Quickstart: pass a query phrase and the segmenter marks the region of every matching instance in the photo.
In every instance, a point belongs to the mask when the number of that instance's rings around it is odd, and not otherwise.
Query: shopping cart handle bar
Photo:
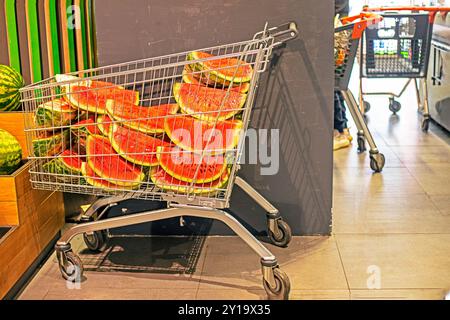
[[[296,22],[291,21],[280,25],[275,27],[269,28],[268,30],[269,34],[273,37],[275,41],[273,44],[274,47],[278,46],[282,44],[287,41],[294,39],[298,36],[298,30]]]
[[[384,19],[381,15],[369,12],[362,12],[356,16],[345,17],[341,19],[342,24],[347,25],[353,24],[352,39],[359,39],[366,28],[370,25],[375,25]]]
[[[423,11],[428,12],[429,16],[429,23],[433,25],[435,17],[438,12],[444,15],[444,18],[450,11],[450,7],[432,7],[410,6],[405,6],[403,7],[377,7],[369,8],[371,7],[366,7],[362,10],[367,11],[385,12],[390,11],[396,12],[399,11],[418,11],[416,12]]]

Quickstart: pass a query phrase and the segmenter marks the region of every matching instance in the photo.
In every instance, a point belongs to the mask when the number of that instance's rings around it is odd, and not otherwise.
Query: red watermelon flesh
[[[123,186],[134,187],[139,186],[146,175],[141,171],[141,167],[126,161],[126,160],[116,153],[107,137],[96,135],[89,135],[87,139],[87,145],[86,149],[87,155],[87,162],[97,175],[115,184]]]
[[[97,117],[97,124],[98,128],[103,135],[108,136],[110,131],[110,126],[112,123],[112,121],[109,115],[105,114],[106,115],[101,115]]]
[[[195,194],[209,193],[217,191],[224,187],[228,180],[229,176],[228,170],[225,170],[220,178],[210,182],[206,183],[194,183],[191,187],[191,183],[189,182],[179,180],[168,174],[165,170],[160,167],[156,167],[151,170],[150,177],[153,182],[157,186],[165,190],[173,191],[179,193],[184,193],[191,192]]]
[[[201,153],[205,151],[212,154],[221,153],[234,149],[238,145],[239,138],[243,125],[241,120],[229,120],[213,122],[208,122],[196,119],[185,115],[165,118],[165,130],[168,136],[176,145],[185,150]]]
[[[164,141],[126,127],[121,126],[117,124],[113,124],[110,133],[110,140],[112,145],[116,152],[120,154],[124,158],[133,163],[145,166],[151,166],[159,164],[156,155],[157,147],[166,146],[170,146],[170,143]]]
[[[198,63],[203,70],[208,70],[216,76],[225,80],[237,82],[245,82],[250,81],[252,73],[252,68],[249,64],[244,61],[234,58],[223,58],[221,59],[212,59],[207,61],[199,62]],[[190,58],[195,59],[202,59],[207,58],[214,57],[214,55],[204,52],[194,51],[189,54]]]
[[[119,186],[113,183],[98,176],[86,162],[82,162],[81,172],[88,184],[92,185],[92,186],[110,191],[124,188],[126,189],[130,189],[129,187],[123,186]]]
[[[214,88],[219,89],[228,90],[230,83],[226,81],[222,84],[215,81],[210,77],[208,77],[208,74],[198,73],[194,72],[190,65],[186,65],[183,71],[183,80],[185,83],[203,85],[211,87],[216,87]],[[250,85],[247,81],[244,83],[234,83],[230,90],[242,93],[248,92]]]
[[[105,88],[95,89],[85,86],[72,85],[69,90],[66,90],[65,98],[74,108],[78,108],[82,110],[99,114],[106,114],[106,102],[109,98],[117,101],[117,102],[137,104],[139,100],[139,94],[135,91],[116,88]]]
[[[87,133],[92,134],[100,134],[100,131],[95,123],[94,118],[92,117],[89,118],[84,120],[82,120],[72,125],[71,129],[74,130],[85,130]]]
[[[137,106],[131,103],[121,103],[117,101],[109,100],[107,102],[107,110],[110,116],[117,121],[120,121],[123,126],[126,126],[144,133],[160,133],[164,132],[164,119],[166,116],[175,114],[178,110],[178,104],[165,104],[163,105],[146,107],[142,106]]]
[[[77,172],[81,172],[81,167],[83,162],[82,160],[82,156],[79,154],[71,150],[68,149],[66,150],[60,154],[59,159],[59,160],[63,162],[65,166],[66,166],[70,169]]]
[[[205,183],[213,181],[219,178],[223,173],[227,166],[225,158],[221,155],[209,156],[203,156],[174,147],[157,147],[157,156],[160,167],[164,169],[168,174],[177,179],[182,181],[200,183]]]
[[[228,119],[241,112],[246,100],[247,95],[236,91],[230,91],[203,86],[198,84],[180,83],[175,83],[173,87],[173,94],[175,99],[183,112],[201,120],[211,121]]]

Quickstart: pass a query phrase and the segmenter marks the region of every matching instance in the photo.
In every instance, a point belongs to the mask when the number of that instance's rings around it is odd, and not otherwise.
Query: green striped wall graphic
[[[91,68],[96,66],[95,39],[93,5],[93,0],[0,0],[0,30],[7,30],[0,32],[0,64],[9,65],[23,74],[24,78],[27,83],[35,82],[58,73],[69,72]]]

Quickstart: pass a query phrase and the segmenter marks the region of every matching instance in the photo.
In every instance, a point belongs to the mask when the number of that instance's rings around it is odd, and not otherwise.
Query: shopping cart
[[[83,273],[83,266],[79,257],[72,251],[70,242],[77,234],[83,234],[87,248],[100,251],[105,249],[108,236],[108,229],[177,217],[182,221],[185,216],[215,219],[224,222],[261,257],[263,284],[270,298],[287,299],[290,289],[289,278],[279,267],[275,256],[231,215],[222,210],[230,206],[230,198],[234,183],[266,210],[269,239],[277,246],[287,246],[291,239],[290,225],[283,221],[278,210],[237,174],[242,147],[261,73],[267,69],[273,49],[296,37],[298,33],[296,23],[290,22],[276,27],[265,26],[263,31],[256,33],[252,40],[168,55],[56,76],[41,82],[27,86],[21,90],[23,104],[28,116],[25,124],[27,140],[32,155],[30,172],[32,188],[102,196],[83,215],[80,223],[66,231],[55,246],[62,276],[68,281],[79,281]],[[150,211],[107,218],[107,213],[110,208],[128,199],[141,199],[167,202],[167,209]],[[225,144],[218,138],[227,127]],[[178,135],[177,130],[195,140],[189,142],[184,135]],[[82,175],[76,170],[80,162]],[[196,136],[195,130],[205,129]]]
[[[366,123],[356,100],[348,87],[354,63],[361,37],[368,26],[371,26],[379,22],[382,18],[378,15],[371,13],[362,13],[356,16],[346,17],[341,19],[342,26],[336,27],[334,33],[335,67],[335,91],[339,91],[346,103],[357,128],[357,137],[358,151],[363,153],[366,149],[365,142],[366,138],[370,148],[370,168],[376,172],[381,172],[385,163],[385,157],[378,149],[370,131]]]
[[[389,110],[395,114],[401,109],[401,103],[394,98],[400,98],[406,90],[410,82],[414,83],[418,106],[423,115],[421,127],[424,132],[428,131],[429,122],[428,94],[426,81],[432,34],[435,15],[439,12],[448,13],[450,7],[382,7],[378,8],[367,8],[366,11],[380,12],[384,20],[375,28],[368,29],[365,33],[365,45],[361,51],[360,78],[360,103],[364,106],[363,111],[368,112],[371,104],[364,100],[364,95],[387,95],[389,99]],[[399,93],[389,92],[366,92],[363,88],[363,78],[409,78]],[[423,78],[422,85],[422,100],[418,82]]]

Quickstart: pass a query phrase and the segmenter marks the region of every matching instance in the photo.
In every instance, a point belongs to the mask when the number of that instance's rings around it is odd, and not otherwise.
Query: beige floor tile
[[[371,290],[350,290],[350,298],[353,300],[442,300],[445,295],[445,291],[441,289],[402,289],[380,290],[375,289]]]
[[[196,299],[201,300],[266,300],[267,298],[266,292],[263,289],[259,290],[250,290],[228,289],[201,289],[197,292]]]
[[[356,140],[355,139],[351,146],[352,147],[338,150],[333,153],[334,161],[334,167],[345,168],[369,168],[370,164],[370,156],[368,151],[362,153],[358,153]],[[378,143],[378,141],[383,141],[379,138],[376,142],[381,153],[383,153],[385,157],[385,168],[391,168],[404,167],[404,165],[396,154],[387,146]],[[366,144],[367,150],[369,150],[368,144]]]
[[[353,194],[343,194],[339,195],[335,195],[333,201],[333,234],[348,233],[418,233],[450,233],[450,215],[445,215],[441,213],[428,196],[419,194],[412,197],[409,195],[376,194],[370,197],[363,197]]]
[[[280,248],[267,244],[267,246],[277,258],[281,268],[289,276],[292,289],[347,289],[347,285],[337,249],[334,239],[329,237],[294,237],[288,248]],[[207,288],[225,289],[229,287],[241,287],[247,290],[262,288],[259,258],[249,249],[242,247],[242,241],[234,237],[229,238],[225,241],[219,237],[208,238],[206,259],[200,283],[200,290]]]
[[[450,215],[450,196],[446,195],[440,195],[442,196],[436,195],[431,195],[430,198],[431,200],[441,213],[441,214],[446,215]]]
[[[431,146],[425,145],[427,146],[390,146],[391,150],[398,156],[404,164],[415,165],[422,165],[432,163],[450,163],[450,145],[445,145]]]
[[[292,290],[290,296],[290,300],[350,300],[350,294],[348,290]]]
[[[450,234],[423,234],[349,235],[337,234],[336,238],[350,289],[368,289],[368,285],[375,287],[380,283],[380,289],[417,289],[424,288],[445,289],[450,288]]]
[[[63,290],[55,289],[49,291],[45,298],[47,300],[191,300],[195,299],[195,290],[183,289],[165,288],[167,289],[109,289],[105,290],[93,289],[89,290],[67,289]]]
[[[337,167],[334,171],[334,184],[333,188],[334,194],[350,193],[359,195],[363,198],[366,198],[378,193],[397,194],[411,195],[414,194],[423,194],[424,190],[423,189],[408,170],[407,168],[385,168],[382,173],[374,173],[369,167],[347,168]]]
[[[423,165],[407,165],[408,169],[414,177],[422,187],[428,195],[449,195],[450,198],[450,163],[428,163]]]

